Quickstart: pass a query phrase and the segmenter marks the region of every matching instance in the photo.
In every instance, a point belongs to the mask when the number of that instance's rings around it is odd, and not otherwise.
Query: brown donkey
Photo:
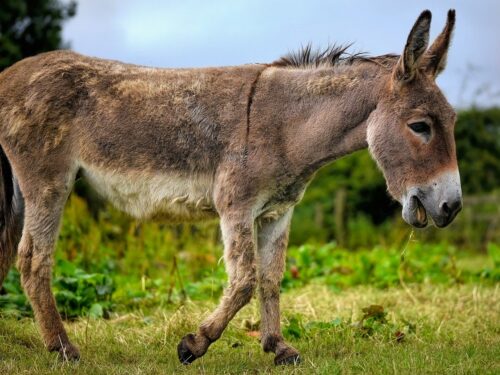
[[[47,53],[23,60],[0,74],[1,205],[0,284],[17,255],[22,281],[49,351],[57,351],[65,358],[79,358],[79,352],[67,337],[51,291],[52,256],[64,205],[78,172],[119,208],[138,218],[163,218],[181,221],[220,217],[229,284],[218,307],[201,324],[197,332],[183,337],[178,346],[178,357],[185,365],[204,355],[210,345],[219,338],[231,319],[252,297],[257,286],[260,292],[262,345],[265,351],[275,353],[275,364],[297,363],[300,354],[284,341],[280,328],[279,296],[292,211],[317,170],[337,158],[368,146],[385,176],[390,194],[403,205],[403,217],[411,226],[425,227],[429,215],[438,227],[449,225],[461,207],[461,191],[454,144],[455,113],[437,86],[434,78],[443,70],[455,20],[455,11],[449,10],[446,27],[428,49],[431,12],[425,11],[419,16],[408,37],[403,54],[373,57],[346,55],[344,48],[332,48],[314,53],[309,47],[269,64],[255,64],[233,67],[194,69],[157,69],[86,57],[67,51]]]

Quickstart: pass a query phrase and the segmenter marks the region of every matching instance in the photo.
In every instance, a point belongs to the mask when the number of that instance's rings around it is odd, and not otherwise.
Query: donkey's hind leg
[[[261,342],[265,352],[271,352],[275,353],[275,357],[274,361],[276,365],[292,364],[296,364],[300,362],[300,357],[298,351],[287,344],[285,342],[281,332],[280,321],[280,286],[285,266],[285,260],[289,229],[292,212],[291,208],[285,215],[276,220],[263,222],[258,232],[258,253],[259,257],[258,268],[259,293],[261,308]]]
[[[188,364],[205,354],[210,344],[217,340],[236,313],[251,300],[256,286],[255,244],[254,235],[254,219],[249,215],[243,215],[238,213],[221,216],[221,226],[224,243],[224,256],[229,279],[229,285],[225,292],[219,305],[215,310],[200,326],[196,334],[187,334],[178,345],[178,356],[181,363]]]
[[[25,194],[25,221],[18,253],[18,268],[20,272],[23,287],[30,301],[44,341],[49,351],[57,351],[63,359],[79,359],[79,351],[70,342],[57,309],[54,297],[51,290],[52,258],[64,204],[68,194],[68,186],[63,183],[43,183],[39,182],[38,186]]]
[[[2,286],[5,279],[9,271],[15,260],[16,256],[16,248],[14,247],[6,247],[1,249],[0,250],[0,289],[2,289]]]
[[[18,246],[22,232],[24,212],[24,201],[21,194],[16,180],[9,176],[4,176],[5,167],[5,163],[2,167],[2,175],[0,175],[0,183],[2,191],[0,194],[0,206],[2,211],[1,215],[0,242],[0,289],[8,273],[16,258]],[[5,193],[9,188],[6,189],[5,184],[9,183],[6,179],[12,179],[11,191],[9,195]],[[6,160],[5,156],[1,154],[3,151],[0,147],[0,159]]]

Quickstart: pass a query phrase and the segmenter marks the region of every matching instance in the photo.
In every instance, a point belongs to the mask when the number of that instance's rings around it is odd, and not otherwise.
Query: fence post
[[[346,209],[345,211],[346,203],[346,190],[342,187],[336,191],[334,205],[334,210],[335,226],[334,230],[337,243],[340,247],[346,247],[347,243],[346,222]]]

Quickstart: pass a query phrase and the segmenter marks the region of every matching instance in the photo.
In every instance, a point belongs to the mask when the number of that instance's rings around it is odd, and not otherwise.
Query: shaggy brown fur
[[[293,208],[300,200],[309,181],[320,167],[335,159],[368,146],[383,171],[391,194],[403,204],[403,215],[413,226],[425,225],[427,211],[439,226],[449,223],[459,209],[460,198],[453,132],[455,114],[433,80],[443,68],[454,22],[454,11],[449,13],[447,27],[427,51],[430,11],[421,14],[410,34],[402,57],[387,55],[374,58],[344,55],[345,48],[333,48],[314,54],[308,46],[298,55],[291,55],[269,65],[257,64],[233,67],[194,69],[155,69],[82,56],[68,51],[52,52],[25,59],[0,74],[0,129],[2,190],[0,196],[3,221],[0,249],[0,283],[4,278],[18,247],[18,263],[23,285],[30,300],[47,347],[68,358],[78,358],[80,352],[69,342],[50,289],[53,251],[63,208],[77,173],[87,178],[97,191],[121,209],[137,217],[181,221],[220,217],[229,285],[217,309],[200,325],[197,333],[184,336],[177,351],[181,362],[186,364],[205,354],[210,344],[219,338],[232,317],[250,300],[258,286],[262,310],[262,344],[265,351],[275,352],[275,364],[296,363],[300,354],[285,342],[280,331],[279,293]]]

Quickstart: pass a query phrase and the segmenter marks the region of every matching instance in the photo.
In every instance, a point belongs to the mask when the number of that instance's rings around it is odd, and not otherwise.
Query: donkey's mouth
[[[412,195],[403,205],[403,217],[406,222],[411,225],[417,228],[421,228],[426,227],[428,223],[427,212],[425,208],[420,199],[416,195]]]
[[[418,224],[417,227],[425,227],[428,223],[426,210],[425,209],[422,203],[418,197],[414,197],[414,200],[415,198],[417,202],[416,215],[416,220]]]

